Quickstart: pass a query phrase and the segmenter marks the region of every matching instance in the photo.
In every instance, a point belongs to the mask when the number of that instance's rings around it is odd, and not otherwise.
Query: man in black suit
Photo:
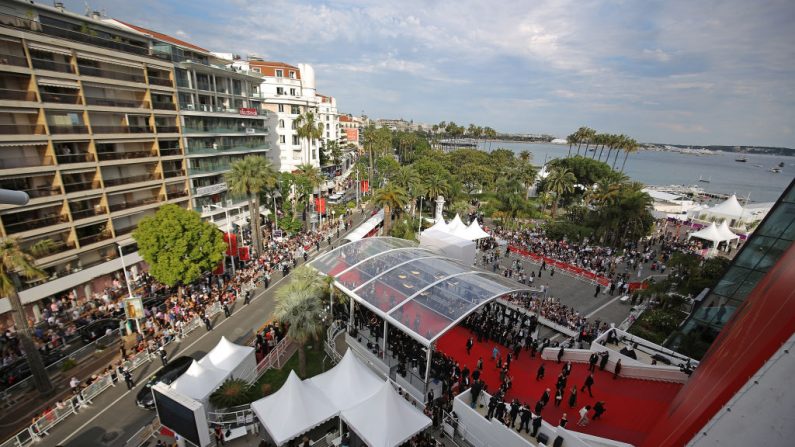
[[[591,388],[594,382],[593,374],[589,374],[589,375],[585,380],[583,387],[581,388],[581,392],[583,392],[587,387],[590,397],[593,397],[592,393]]]

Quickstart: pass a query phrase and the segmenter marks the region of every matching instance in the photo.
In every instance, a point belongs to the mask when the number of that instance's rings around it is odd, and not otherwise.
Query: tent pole
[[[348,328],[348,332],[349,332],[353,329],[354,325],[354,299],[350,296],[348,297],[349,301],[349,315]]]
[[[434,346],[432,342],[428,347],[427,355],[426,359],[425,378],[425,387],[424,392],[426,395],[428,391],[430,368],[431,364],[432,354]]]
[[[387,344],[388,328],[388,323],[386,319],[384,319],[384,328],[382,346],[383,358],[386,364],[386,353],[387,355],[386,348]]]

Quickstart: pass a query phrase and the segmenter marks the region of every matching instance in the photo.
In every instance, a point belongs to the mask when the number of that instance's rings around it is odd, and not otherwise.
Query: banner
[[[142,299],[139,297],[133,297],[124,299],[124,307],[126,319],[131,320],[135,320],[145,318],[144,307],[143,309]]]
[[[360,191],[363,193],[365,193],[369,191],[369,181],[367,180],[364,180],[360,181]]]
[[[232,233],[224,233],[224,240],[227,245],[226,256],[235,256],[238,251],[238,246],[237,241],[236,234]]]
[[[315,208],[316,212],[321,214],[325,214],[326,210],[326,199],[322,197],[317,197],[319,198],[315,198]]]
[[[225,272],[225,268],[224,261],[221,261],[218,265],[212,272],[212,274],[217,275],[223,275]]]
[[[246,261],[250,260],[250,252],[249,247],[245,246],[246,247],[239,247],[238,250],[238,256],[241,261]]]

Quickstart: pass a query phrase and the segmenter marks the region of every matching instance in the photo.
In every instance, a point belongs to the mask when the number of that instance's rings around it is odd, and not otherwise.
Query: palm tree
[[[529,163],[532,158],[532,153],[527,150],[522,150],[519,155],[519,159],[524,163]]]
[[[260,216],[259,212],[260,206],[260,193],[273,188],[278,182],[277,174],[273,169],[271,163],[266,159],[257,155],[249,155],[244,158],[233,163],[228,171],[224,176],[230,191],[236,194],[244,194],[248,197],[254,252],[258,256],[262,251]]]
[[[601,145],[599,152],[598,156],[599,154],[598,160],[601,161],[601,157],[603,153],[604,147],[608,140],[609,135],[602,133],[600,133],[596,135],[595,139],[597,143],[597,145]],[[594,159],[596,155],[596,151],[594,151],[594,158],[593,156]]]
[[[393,211],[399,214],[405,207],[410,200],[408,194],[405,189],[393,183],[390,183],[385,186],[375,191],[373,198],[376,205],[384,208],[384,234],[388,235],[391,227],[391,215]]]
[[[306,377],[306,359],[305,344],[311,340],[317,340],[323,330],[324,304],[322,300],[323,291],[322,287],[318,286],[315,280],[307,280],[306,275],[295,275],[300,269],[298,268],[289,284],[276,292],[276,306],[274,312],[274,318],[288,326],[287,337],[298,344],[299,363],[298,368],[300,377]],[[316,273],[314,276],[319,277]]]
[[[43,395],[48,395],[54,393],[54,388],[47,373],[39,352],[31,336],[31,331],[17,290],[21,277],[32,279],[40,279],[47,275],[35,265],[35,258],[41,257],[51,252],[54,244],[50,239],[40,240],[26,251],[21,248],[17,240],[12,238],[1,238],[0,243],[0,291],[3,295],[8,297],[12,310],[14,324],[21,348],[29,366],[34,383],[38,391]]]
[[[628,138],[624,147],[625,155],[622,165],[621,171],[623,174],[628,155],[631,153],[637,152],[639,148],[636,139]]]
[[[606,156],[605,162],[609,162],[610,156],[613,149],[615,148],[618,141],[618,136],[614,134],[608,134],[606,137],[606,143],[608,147],[608,152]]]
[[[628,137],[623,134],[616,136],[615,148],[616,150],[614,159],[612,165],[612,169],[616,170],[615,169],[619,152],[624,149],[627,144]]]
[[[323,126],[321,122],[316,121],[314,113],[312,111],[308,111],[301,115],[293,122],[296,129],[296,133],[298,137],[307,141],[308,143],[308,149],[306,163],[311,163],[312,158],[312,146],[315,140],[322,138],[323,132]]]
[[[312,202],[314,198],[314,193],[321,184],[323,179],[322,175],[319,169],[310,164],[303,164],[298,166],[297,173],[296,173],[298,177],[303,179],[308,190],[303,193],[308,196],[307,207],[306,212],[308,213],[312,206]],[[309,222],[310,220],[307,214],[305,221],[305,229],[309,231]]]
[[[525,199],[529,199],[530,189],[535,181],[537,176],[537,168],[529,163],[527,162],[522,162],[516,169],[515,173],[513,174],[518,181],[524,186],[525,192]]]
[[[561,197],[565,194],[571,193],[577,180],[575,176],[571,170],[567,168],[555,168],[550,173],[546,180],[546,188],[555,194],[551,216],[554,218],[556,214]]]
[[[572,145],[578,143],[577,134],[575,133],[571,133],[573,134],[568,135],[566,139],[566,140],[569,145],[568,158],[569,156],[570,158],[571,154]]]
[[[446,179],[440,174],[438,173],[433,175],[425,181],[424,187],[430,200],[434,200],[438,196],[446,196],[450,187]]]

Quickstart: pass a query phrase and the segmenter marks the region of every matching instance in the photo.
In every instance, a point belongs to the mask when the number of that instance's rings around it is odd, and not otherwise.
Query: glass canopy
[[[388,237],[365,238],[346,244],[321,256],[309,264],[318,271],[333,277],[337,286],[357,302],[367,307],[391,324],[398,327],[427,346],[432,343],[482,305],[501,296],[518,291],[530,291],[527,287],[499,275],[474,268],[425,248],[419,248],[415,242]]]

